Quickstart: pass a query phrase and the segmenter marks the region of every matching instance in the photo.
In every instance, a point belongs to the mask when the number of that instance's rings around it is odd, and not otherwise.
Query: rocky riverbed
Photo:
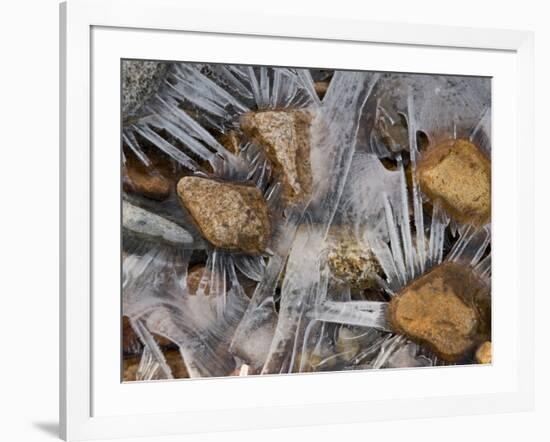
[[[218,65],[125,60],[122,64],[122,303],[122,377],[124,381],[276,374],[491,363],[491,86],[488,78],[228,65]]]

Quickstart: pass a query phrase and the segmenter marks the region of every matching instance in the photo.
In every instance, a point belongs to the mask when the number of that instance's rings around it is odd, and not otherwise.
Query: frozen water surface
[[[134,94],[143,101],[131,104],[141,111],[126,118],[121,136],[125,168],[135,163],[164,175],[171,183],[171,193],[162,201],[149,200],[145,194],[123,194],[123,311],[131,326],[123,332],[135,335],[140,344],[135,355],[124,355],[125,364],[137,360],[132,381],[180,378],[180,365],[190,378],[447,365],[426,346],[394,328],[389,318],[392,299],[400,296],[416,279],[445,262],[460,263],[473,271],[490,287],[491,263],[491,228],[461,224],[446,212],[440,199],[430,200],[421,190],[416,171],[426,152],[445,139],[468,139],[490,157],[491,111],[490,80],[485,78],[341,71],[251,66],[180,63],[168,63],[154,81],[146,81],[147,93]],[[190,175],[258,188],[269,214],[270,232],[269,245],[259,254],[250,254],[215,247],[205,239],[203,229],[181,203],[175,189],[179,178]],[[309,162],[298,165],[311,175],[312,191],[304,201],[290,202],[284,198],[284,175],[260,136],[250,140],[239,127],[242,115],[252,112],[298,110],[304,110],[312,117],[306,133],[296,133],[296,127],[271,125],[271,139],[293,134],[307,140]],[[335,264],[329,264],[330,249],[336,244],[340,253]],[[353,278],[356,273],[370,282],[359,288]],[[465,354],[460,363],[474,363],[473,354]],[[225,140],[232,136],[235,144],[229,148]],[[141,187],[154,186],[155,182],[145,180]],[[341,266],[336,279],[334,265]]]

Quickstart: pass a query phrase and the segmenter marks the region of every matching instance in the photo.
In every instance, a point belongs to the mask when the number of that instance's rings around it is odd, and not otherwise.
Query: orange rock
[[[468,267],[456,263],[446,262],[434,268],[405,287],[391,299],[389,310],[389,318],[392,328],[397,332],[405,335],[412,340],[429,347],[444,360],[454,362],[458,360],[479,343],[487,340],[490,335],[490,291],[484,282]]]
[[[455,219],[462,223],[472,224],[479,227],[491,221],[491,165],[489,160],[471,141],[460,139],[454,140],[445,141],[428,150],[419,163],[416,173],[421,190],[426,194],[431,201],[439,200],[446,211]]]

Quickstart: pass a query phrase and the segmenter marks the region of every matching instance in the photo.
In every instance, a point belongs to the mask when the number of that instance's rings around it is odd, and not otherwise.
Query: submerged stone
[[[327,258],[329,267],[333,278],[355,290],[364,290],[376,286],[376,277],[382,269],[368,244],[357,240],[349,235],[338,234],[329,239],[329,245]]]
[[[171,182],[159,172],[155,170],[149,170],[143,166],[139,166],[128,162],[127,165],[123,170],[123,187],[124,191],[131,193],[139,194],[148,198],[160,201],[165,200],[170,195],[171,187]]]
[[[304,110],[269,110],[245,113],[241,118],[240,125],[244,133],[255,142],[264,148],[266,153],[274,168],[275,172],[283,187],[283,198],[290,203],[298,203],[303,202],[309,198],[312,188],[312,177],[310,157],[310,129],[311,117],[310,113]]]
[[[489,159],[470,141],[461,139],[453,140],[445,141],[428,150],[419,163],[417,171],[418,182],[422,190],[432,201],[439,200],[444,208],[452,217],[460,222],[481,226],[489,222],[491,217],[491,165]]]
[[[205,238],[216,247],[229,250],[257,254],[262,252],[266,249],[270,236],[270,225],[266,203],[261,192],[257,187],[217,181],[210,179],[198,177],[183,177],[177,185],[177,192],[183,206],[187,209]]]
[[[402,333],[415,342],[427,345],[440,357],[450,363],[458,360],[479,343],[487,340],[490,334],[490,294],[489,289],[473,270],[461,264],[446,262],[434,268],[412,282],[395,295],[390,303],[389,318],[392,329],[398,333]]]

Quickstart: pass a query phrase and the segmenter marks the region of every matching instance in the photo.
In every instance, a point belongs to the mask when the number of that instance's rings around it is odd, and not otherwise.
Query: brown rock
[[[398,333],[402,333],[414,341],[428,346],[443,359],[450,362],[455,362],[476,345],[485,340],[490,334],[490,296],[489,289],[470,268],[457,263],[445,262],[415,280],[401,290],[392,300],[389,307],[389,318],[392,328]]]
[[[310,196],[312,188],[312,178],[310,158],[310,130],[311,116],[309,112],[302,110],[270,110],[250,112],[243,115],[240,120],[241,128],[246,135],[264,148],[278,178],[281,182],[283,187],[283,198],[290,203],[297,203],[305,201]]]
[[[167,198],[170,193],[170,182],[161,175],[153,172],[147,172],[132,168],[126,167],[123,171],[123,187],[126,192],[140,194],[148,198],[161,201]]]
[[[181,202],[191,215],[205,238],[217,247],[235,251],[242,251],[248,253],[261,253],[266,249],[270,234],[270,225],[266,203],[260,190],[254,186],[240,185],[197,177],[182,177],[177,186],[177,192]]]
[[[153,160],[151,166],[147,167],[142,162],[132,155],[127,155],[126,165],[123,168],[123,188],[125,192],[139,194],[152,199],[161,201],[166,199],[170,195],[171,187],[171,182],[164,174],[164,165],[158,163],[162,161],[156,156],[149,154],[150,160]]]
[[[477,350],[475,356],[477,363],[482,364],[491,364],[492,362],[492,345],[490,341],[485,341]]]
[[[432,201],[439,200],[446,211],[454,218],[460,222],[481,226],[489,222],[491,217],[491,165],[489,159],[473,144],[469,141],[460,139],[461,140],[447,140],[428,150],[419,163],[417,171],[418,182],[422,190]]]

